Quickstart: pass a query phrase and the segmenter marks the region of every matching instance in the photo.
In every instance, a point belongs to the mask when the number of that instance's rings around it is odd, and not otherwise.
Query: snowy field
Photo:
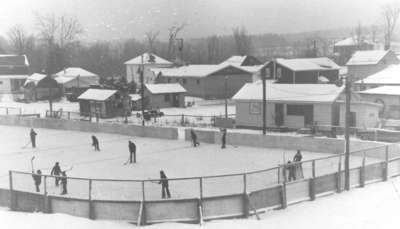
[[[91,133],[84,132],[43,129],[36,129],[38,136],[36,150],[29,147],[23,148],[29,141],[29,128],[22,127],[0,126],[0,185],[8,188],[8,170],[14,170],[30,172],[30,158],[35,155],[35,169],[41,169],[45,174],[49,174],[51,168],[56,161],[60,162],[62,169],[67,169],[73,165],[73,170],[68,172],[68,176],[75,177],[117,179],[158,179],[160,169],[164,170],[169,178],[194,177],[247,172],[275,167],[283,161],[283,157],[290,159],[294,156],[295,150],[272,149],[249,147],[235,147],[229,144],[227,149],[222,150],[219,145],[207,144],[202,143],[200,147],[193,148],[190,142],[183,141],[133,137],[121,135],[98,133],[101,151],[96,153],[91,146]],[[93,199],[107,199],[136,200],[141,198],[141,182],[125,182],[93,181]],[[221,178],[208,178],[203,180],[203,191],[205,196],[239,193],[243,192],[243,176],[230,176]],[[199,196],[199,179],[190,179],[182,181],[170,181],[170,186],[173,198],[191,198]],[[247,176],[248,191],[264,188],[278,183],[278,170],[273,170]],[[69,197],[88,198],[88,180],[69,180]],[[22,174],[13,174],[14,188],[18,190],[29,191],[34,191],[33,181],[30,175]],[[338,158],[324,161],[317,161],[316,166],[317,175],[336,172]],[[136,144],[138,149],[137,156],[138,164],[124,165],[128,158],[127,140],[133,140]],[[145,182],[146,199],[160,199],[160,186],[153,182]],[[303,152],[303,160],[313,159],[328,156],[326,153],[308,152]],[[53,195],[58,195],[59,191],[54,185],[54,179],[48,179],[48,192]],[[305,177],[311,176],[311,163],[303,163]],[[352,161],[352,166],[361,166],[361,158],[355,157]]]
[[[300,204],[290,206],[284,210],[269,211],[261,215],[261,220],[255,220],[254,218],[246,219],[218,220],[207,222],[200,228],[209,229],[234,229],[238,228],[255,229],[263,228],[282,229],[335,229],[339,228],[344,229],[376,229],[380,228],[391,229],[398,229],[400,225],[398,218],[398,214],[400,211],[400,197],[398,191],[400,188],[400,179],[396,178],[387,182],[377,183],[369,185],[364,188],[357,188],[350,191],[319,198],[315,201],[304,202]],[[97,221],[61,214],[52,214],[11,212],[4,208],[0,208],[0,220],[7,229],[51,229],[55,228],[64,229],[70,228],[79,229],[128,229],[135,226],[128,223],[96,220]],[[142,227],[150,229],[198,229],[198,225],[171,223],[163,223]]]

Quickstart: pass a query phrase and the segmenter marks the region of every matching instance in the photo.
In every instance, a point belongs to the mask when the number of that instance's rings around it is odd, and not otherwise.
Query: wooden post
[[[385,146],[385,160],[384,164],[385,163],[383,175],[383,180],[386,181],[388,180],[389,174],[389,146],[387,146],[389,145]]]
[[[203,177],[200,177],[199,180],[200,194],[200,200],[204,199],[203,198]]]
[[[365,162],[366,158],[365,151],[363,154],[362,165],[360,169],[360,187],[364,187],[365,185]]]
[[[342,179],[341,164],[341,156],[338,164],[337,182],[337,193],[341,193],[342,189]]]
[[[142,208],[141,221],[141,225],[146,225],[146,221],[145,206],[145,183],[142,179],[141,184],[142,182]]]
[[[88,192],[89,208],[89,218],[91,219],[95,219],[95,214],[93,205],[92,196],[92,179],[89,179],[89,188]]]
[[[280,178],[281,174],[280,171],[280,167],[279,165],[277,170],[278,172],[277,176],[278,180],[278,184],[280,184]]]
[[[47,191],[47,177],[45,174],[43,177],[44,192],[43,195],[44,200],[43,205],[43,212],[46,213],[51,213],[50,211],[48,198]]]
[[[202,204],[202,200],[200,199],[198,199],[198,211],[199,225],[201,226],[204,222],[203,215]]]
[[[281,205],[282,209],[288,208],[287,207],[287,200],[286,185],[286,181],[284,181],[281,187]]]
[[[245,173],[243,175],[243,182],[244,186],[243,195],[243,214],[245,218],[248,218],[249,216],[249,199],[247,197],[247,177]]]
[[[22,108],[19,108],[19,115],[22,115]]]
[[[312,177],[309,182],[309,190],[310,200],[315,200],[315,176],[316,178],[315,171],[315,160],[313,160],[312,163]]]
[[[10,196],[10,206],[9,206],[12,211],[16,210],[16,196],[14,194],[13,186],[13,182],[12,171],[9,171],[9,180]]]
[[[70,120],[70,112],[66,113],[68,114],[68,120]]]

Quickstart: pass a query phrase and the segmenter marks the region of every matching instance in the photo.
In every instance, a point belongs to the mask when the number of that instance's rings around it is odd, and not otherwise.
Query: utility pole
[[[225,79],[224,84],[225,82],[224,86],[225,90],[224,88],[225,94],[225,119],[228,119],[228,103],[227,98],[228,100],[228,94],[227,92],[228,88],[227,86],[228,76],[225,76],[224,79]]]
[[[142,126],[145,126],[144,111],[145,108],[144,107],[145,103],[144,105],[144,66],[143,59],[143,55],[142,53],[141,60],[141,64],[139,68],[140,68],[139,73],[140,73],[141,87],[141,102],[142,118]]]
[[[345,102],[345,190],[349,191],[350,189],[350,140],[349,136],[351,134],[349,133],[350,129],[350,123],[351,115],[350,111],[351,95],[351,85],[349,76],[346,76],[345,81],[345,93],[346,97]]]
[[[261,70],[262,85],[263,89],[262,88],[263,98],[263,111],[262,116],[263,114],[263,135],[266,135],[266,70],[266,66],[264,66]]]
[[[51,73],[53,70],[53,39],[54,39],[53,37],[48,40],[48,46],[49,44],[48,51],[47,61],[46,68],[46,76],[49,80],[51,77]],[[52,89],[50,85],[49,90],[49,107],[50,117],[53,117],[53,110],[52,93]]]

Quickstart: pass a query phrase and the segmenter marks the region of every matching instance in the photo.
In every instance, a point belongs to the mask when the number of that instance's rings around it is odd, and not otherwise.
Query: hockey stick
[[[27,147],[31,142],[32,141],[28,141],[25,145],[20,148],[23,149],[27,148]]]
[[[63,172],[67,172],[72,170],[73,168],[73,166],[72,166],[68,169],[63,171]]]
[[[35,156],[32,156],[31,161],[31,168],[34,173],[33,161],[35,158]]]

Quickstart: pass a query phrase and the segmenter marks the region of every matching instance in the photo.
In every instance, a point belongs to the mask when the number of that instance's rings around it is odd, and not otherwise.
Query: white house
[[[24,55],[0,55],[0,93],[21,93],[23,89],[24,81],[28,78],[29,74],[29,63],[27,57]]]
[[[345,108],[343,91],[345,89],[332,84],[276,84],[270,83],[266,85],[266,95],[267,101],[266,114],[268,127],[286,127],[290,129],[296,129],[314,125],[325,125],[344,126],[344,118]],[[236,127],[260,129],[262,126],[262,84],[259,82],[247,84],[233,97],[236,105]],[[375,127],[379,121],[378,117],[380,105],[375,103],[361,101],[360,97],[353,93],[351,107],[351,112],[352,116],[351,125],[359,127]]]
[[[99,85],[99,83],[100,77],[97,75],[82,68],[72,67],[63,70],[55,74],[54,75],[54,79],[66,90],[73,88],[88,88],[92,85]]]
[[[133,81],[139,84],[141,83],[140,79],[139,68],[143,63],[144,69],[143,73],[144,75],[144,82],[145,84],[154,83],[157,76],[149,69],[154,68],[165,68],[172,67],[173,63],[158,56],[152,53],[143,53],[143,54],[125,62],[126,68],[126,76],[127,82],[131,82]]]

